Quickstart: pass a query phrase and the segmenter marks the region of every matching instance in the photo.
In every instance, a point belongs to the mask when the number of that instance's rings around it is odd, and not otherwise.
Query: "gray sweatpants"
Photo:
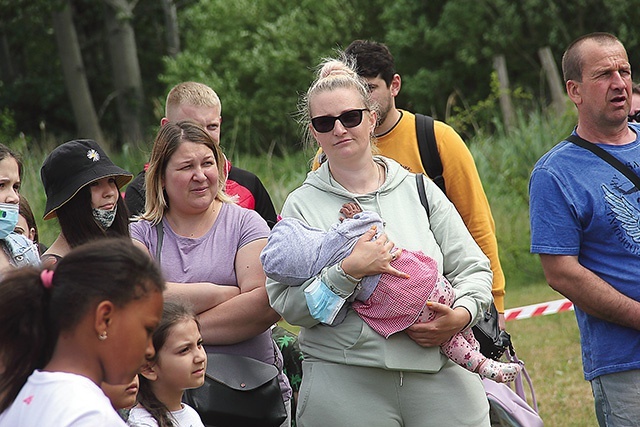
[[[303,379],[299,394],[297,413],[297,427],[347,426],[352,427],[464,427],[490,427],[489,406],[480,377],[468,371],[449,360],[440,372],[433,374],[395,371],[330,363],[307,358],[303,362]]]

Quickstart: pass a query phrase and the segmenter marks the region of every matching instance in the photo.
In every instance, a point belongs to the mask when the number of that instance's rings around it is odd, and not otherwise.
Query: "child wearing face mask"
[[[38,227],[32,210],[28,201],[25,196],[21,194],[19,204],[19,215],[17,224],[14,230],[15,233],[22,235],[33,242],[38,247],[39,255],[45,252],[48,247],[39,241]]]
[[[50,268],[73,248],[90,240],[102,237],[129,237],[127,208],[121,196],[120,189],[132,179],[133,175],[117,166],[112,162],[101,147],[93,140],[84,139],[69,141],[55,148],[46,158],[41,169],[41,178],[47,197],[44,216],[44,221],[57,217],[61,231],[58,237],[42,256],[42,263]]]
[[[30,265],[39,266],[39,251],[32,241],[14,231],[19,219],[19,204],[20,198],[19,193],[22,171],[22,163],[18,155],[7,147],[0,144],[0,246],[0,271],[10,267],[21,267]]]

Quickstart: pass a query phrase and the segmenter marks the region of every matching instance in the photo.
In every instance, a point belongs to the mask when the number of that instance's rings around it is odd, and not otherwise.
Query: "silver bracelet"
[[[344,276],[351,282],[355,284],[359,284],[362,280],[362,278],[359,279],[352,276],[346,273],[342,268],[342,261],[340,261],[336,266],[336,271],[337,269],[338,273]]]

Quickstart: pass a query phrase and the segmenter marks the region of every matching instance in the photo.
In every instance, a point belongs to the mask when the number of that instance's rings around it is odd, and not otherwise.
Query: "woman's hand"
[[[419,345],[425,347],[429,347],[438,346],[450,340],[452,336],[461,331],[471,320],[471,316],[467,309],[460,307],[453,309],[446,305],[435,302],[427,302],[429,308],[438,314],[432,322],[416,323],[406,329],[407,335]]]
[[[358,240],[351,254],[342,261],[342,269],[347,274],[358,279],[367,276],[383,273],[387,273],[398,277],[409,278],[407,274],[400,271],[391,266],[390,262],[401,255],[401,250],[397,249],[392,253],[394,245],[385,233],[380,234],[377,239],[373,240],[376,233],[376,227],[374,226],[362,235]]]

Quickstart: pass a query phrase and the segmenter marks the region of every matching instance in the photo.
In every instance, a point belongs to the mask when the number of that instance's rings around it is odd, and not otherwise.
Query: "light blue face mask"
[[[4,239],[12,232],[13,232],[18,222],[19,214],[19,205],[10,203],[0,203],[0,239]]]
[[[305,289],[304,293],[308,308],[312,317],[321,322],[330,325],[335,319],[338,313],[344,304],[345,300],[331,291],[329,287],[318,278],[316,278],[314,282]]]

